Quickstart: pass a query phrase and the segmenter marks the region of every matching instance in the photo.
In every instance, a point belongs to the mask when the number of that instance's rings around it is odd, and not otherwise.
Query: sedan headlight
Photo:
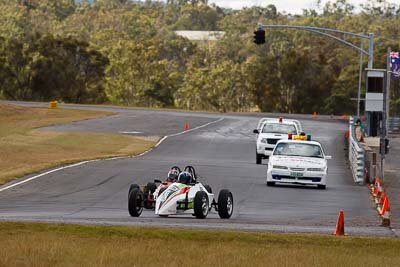
[[[317,172],[324,172],[325,170],[325,168],[309,168],[306,170],[310,171]]]
[[[273,165],[273,169],[285,169],[285,170],[289,168],[285,166]]]
[[[267,139],[265,138],[263,138],[259,141],[262,143],[267,143]]]

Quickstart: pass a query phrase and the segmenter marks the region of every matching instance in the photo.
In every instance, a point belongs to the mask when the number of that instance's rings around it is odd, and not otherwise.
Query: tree
[[[175,29],[180,30],[195,30],[214,31],[218,30],[218,21],[221,15],[214,9],[206,5],[186,5],[181,8],[181,12],[179,18],[174,26]]]
[[[158,54],[156,47],[154,45],[147,47],[141,44],[137,44],[131,41],[120,41],[112,50],[109,55],[110,61],[110,65],[107,69],[106,74],[106,86],[108,95],[112,102],[129,105],[148,106],[171,106],[173,103],[173,95],[175,88],[175,80],[178,75],[175,71],[176,67],[173,62],[166,60],[157,60]]]

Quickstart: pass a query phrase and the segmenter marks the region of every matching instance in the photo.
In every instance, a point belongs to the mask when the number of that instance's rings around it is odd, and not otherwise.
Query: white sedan
[[[267,186],[272,186],[276,183],[285,183],[307,185],[316,185],[320,189],[326,189],[326,179],[328,170],[327,161],[332,156],[326,156],[321,144],[316,141],[308,141],[312,138],[308,136],[292,136],[293,140],[280,140],[275,147],[269,160],[266,180]]]

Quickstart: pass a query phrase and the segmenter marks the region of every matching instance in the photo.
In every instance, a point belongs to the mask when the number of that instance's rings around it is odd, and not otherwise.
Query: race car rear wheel
[[[262,164],[262,155],[257,153],[256,156],[256,164]]]
[[[233,198],[232,194],[229,190],[225,189],[224,189],[219,192],[218,201],[218,211],[220,218],[227,219],[229,219],[231,216],[233,212]]]
[[[146,187],[149,194],[150,194],[154,193],[157,188],[157,185],[155,183],[151,182],[149,182]]]
[[[139,217],[141,214],[143,210],[143,193],[137,188],[133,188],[129,194],[128,203],[128,208],[129,214],[133,217]]]
[[[203,191],[198,191],[195,196],[194,201],[194,216],[195,214],[196,218],[203,219],[207,217],[209,210],[209,202],[207,193]]]

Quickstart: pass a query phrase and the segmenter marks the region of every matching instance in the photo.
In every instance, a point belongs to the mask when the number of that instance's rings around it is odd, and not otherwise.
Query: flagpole
[[[389,127],[388,128],[390,113],[390,90],[392,73],[391,70],[391,49],[389,46],[388,50],[387,59],[387,80],[386,105],[386,115],[387,113],[386,120],[386,131],[388,131]]]
[[[386,78],[385,85],[383,91],[383,102],[382,121],[381,126],[380,141],[380,145],[381,167],[381,177],[383,181],[385,178],[384,174],[385,174],[384,170],[385,166],[385,147],[387,131],[387,97],[388,89],[390,85],[391,74],[390,71],[390,57],[391,49],[389,46],[387,49],[387,55]]]

